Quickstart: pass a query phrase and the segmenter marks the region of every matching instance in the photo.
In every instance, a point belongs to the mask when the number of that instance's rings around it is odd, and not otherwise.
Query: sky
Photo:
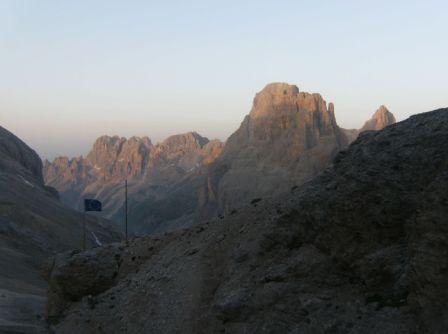
[[[319,92],[327,102],[334,102],[337,121],[341,127],[359,128],[381,104],[386,105],[399,121],[413,114],[448,106],[448,26],[446,22],[448,4],[447,0],[405,1],[347,1],[341,0],[277,1],[213,1],[112,1],[0,0],[0,125],[12,131],[37,151],[42,157],[51,159],[58,155],[75,156],[86,154],[96,138],[104,134],[126,136],[147,135],[156,143],[170,135],[194,130],[207,137],[225,139],[237,129],[245,115],[249,113],[254,95],[268,83],[278,81],[296,84],[301,91]]]

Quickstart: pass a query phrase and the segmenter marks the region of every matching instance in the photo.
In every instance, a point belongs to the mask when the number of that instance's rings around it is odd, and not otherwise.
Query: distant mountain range
[[[98,138],[88,156],[75,158],[59,157],[52,162],[44,161],[44,175],[46,184],[57,189],[63,202],[78,210],[84,197],[93,197],[103,201],[105,215],[120,224],[124,214],[124,180],[129,179],[129,198],[130,228],[134,233],[141,234],[165,231],[190,225],[194,222],[206,220],[216,215],[234,211],[260,197],[276,196],[310,180],[328,167],[336,154],[345,148],[364,130],[379,130],[395,122],[395,117],[382,105],[360,130],[348,130],[340,128],[336,121],[333,103],[327,104],[320,95],[301,92],[296,86],[283,83],[271,83],[256,95],[251,112],[246,116],[238,130],[224,143],[217,140],[210,141],[194,132],[173,136],[154,146],[148,137],[121,138],[105,136]]]
[[[192,220],[198,205],[197,191],[202,185],[206,166],[210,165],[221,152],[223,145],[220,141],[210,141],[196,133],[192,132],[170,137],[161,143],[153,145],[148,138],[133,137],[129,139],[105,136],[98,138],[88,156],[70,159],[63,157],[57,158],[50,164],[47,160],[44,165],[46,183],[57,188],[63,201],[69,206],[79,209],[83,198],[92,197],[100,199],[104,204],[104,211],[107,216],[117,221],[123,219],[124,189],[124,180],[128,179],[129,187],[130,222],[137,223],[129,225],[134,232],[143,233],[154,231],[161,224],[180,219],[180,225],[188,224]]]

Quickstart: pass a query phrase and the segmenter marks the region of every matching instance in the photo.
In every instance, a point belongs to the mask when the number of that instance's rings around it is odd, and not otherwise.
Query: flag
[[[84,202],[84,210],[85,212],[90,211],[102,211],[102,204],[100,201],[93,199],[85,199]]]

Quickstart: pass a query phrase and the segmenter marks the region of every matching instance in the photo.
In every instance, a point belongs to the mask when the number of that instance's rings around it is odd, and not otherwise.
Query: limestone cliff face
[[[380,130],[392,124],[396,123],[396,120],[393,114],[383,105],[381,105],[379,109],[375,112],[371,119],[367,121],[364,125],[360,130],[360,132],[371,130]]]
[[[206,138],[201,136],[195,132],[191,132],[186,134],[174,135],[169,137],[161,143],[157,145],[151,155],[149,164],[147,169],[149,174],[154,177],[160,177],[166,172],[175,172],[181,174],[192,171],[200,166],[202,161],[201,153],[203,149],[210,141]]]
[[[95,175],[104,180],[109,180],[113,179],[120,180],[142,176],[145,171],[146,164],[153,146],[148,137],[132,137],[128,139],[116,136],[112,137],[104,136],[97,139],[92,149],[86,158],[87,165],[93,167]]]
[[[224,143],[219,140],[212,140],[202,147],[199,153],[201,158],[201,161],[204,166],[207,166],[213,163],[218,157],[221,154],[224,147]]]
[[[213,192],[217,199],[217,205],[224,210],[230,210],[245,204],[256,197],[271,196],[289,190],[292,186],[301,184],[311,179],[329,165],[334,155],[346,146],[346,139],[336,123],[333,103],[328,105],[320,95],[301,92],[296,86],[283,83],[274,83],[268,85],[255,96],[251,112],[245,118],[240,127],[228,140],[221,155],[213,166],[208,184],[209,192]]]

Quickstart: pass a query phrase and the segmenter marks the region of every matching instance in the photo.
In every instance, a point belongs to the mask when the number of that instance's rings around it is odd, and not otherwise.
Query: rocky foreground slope
[[[63,157],[45,163],[44,170],[45,179],[48,184],[58,189],[64,202],[77,209],[82,198],[88,196],[98,198],[105,203],[105,216],[122,222],[124,198],[123,182],[126,177],[129,181],[130,228],[134,233],[143,234],[170,230],[188,225],[246,205],[254,198],[276,195],[287,192],[290,187],[308,181],[324,170],[339,151],[343,149],[364,130],[379,130],[396,122],[393,116],[383,105],[360,130],[344,130],[337,125],[332,102],[328,104],[319,94],[300,92],[297,86],[281,83],[273,83],[268,85],[256,95],[251,112],[245,118],[240,127],[224,144],[219,141],[210,141],[194,132],[171,137],[156,146],[146,137],[133,137],[129,139],[105,136],[98,138],[88,156],[70,159]]]
[[[0,127],[0,291],[0,333],[36,333],[44,330],[44,312],[45,296],[47,284],[39,274],[40,267],[48,257],[65,250],[79,248],[81,244],[82,227],[82,214],[65,208],[58,199],[57,191],[44,185],[42,171],[42,162],[38,155],[22,141],[4,128]],[[90,217],[88,221],[87,245],[96,246],[100,242],[118,241],[118,235],[110,231],[105,222]]]
[[[448,329],[448,120],[448,108],[414,116],[377,132],[365,132],[346,150],[338,154],[332,166],[314,180],[274,201],[255,199],[251,205],[220,219],[184,230],[158,236],[137,238],[126,244],[115,244],[80,253],[74,252],[58,255],[46,271],[50,284],[48,311],[57,333],[446,333]]]

